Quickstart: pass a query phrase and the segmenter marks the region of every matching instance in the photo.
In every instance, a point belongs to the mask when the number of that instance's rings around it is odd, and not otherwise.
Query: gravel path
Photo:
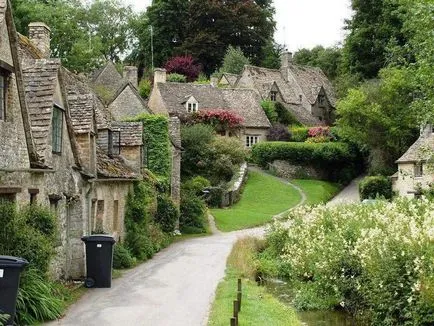
[[[359,182],[362,180],[363,176],[362,176],[355,179],[346,187],[330,201],[327,204],[327,206],[335,206],[339,204],[344,204],[355,203],[360,202],[358,187]]]

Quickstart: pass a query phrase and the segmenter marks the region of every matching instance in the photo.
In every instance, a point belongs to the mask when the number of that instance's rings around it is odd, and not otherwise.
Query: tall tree
[[[231,46],[229,46],[223,59],[223,63],[221,69],[220,67],[220,72],[222,73],[226,73],[239,74],[242,72],[244,65],[246,65],[250,64],[250,60],[245,56],[240,48],[235,48]]]
[[[298,51],[294,54],[294,62],[298,64],[312,66],[321,68],[328,77],[333,80],[338,76],[341,63],[342,49],[335,47],[324,48],[323,46],[317,46],[310,50],[308,49],[302,49]]]

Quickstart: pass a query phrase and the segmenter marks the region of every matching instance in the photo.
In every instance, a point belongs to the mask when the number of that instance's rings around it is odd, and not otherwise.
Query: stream
[[[350,315],[346,314],[345,312],[335,311],[298,311],[297,315],[303,326],[352,326],[356,325]],[[281,301],[285,304],[292,306],[292,293],[291,289],[286,282],[279,280],[268,280],[261,283],[267,290],[270,293]]]

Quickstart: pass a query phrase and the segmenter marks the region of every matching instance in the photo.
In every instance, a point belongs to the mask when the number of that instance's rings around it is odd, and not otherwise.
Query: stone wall
[[[180,203],[181,187],[181,125],[180,120],[176,117],[171,117],[169,120],[169,135],[171,139],[172,143],[172,148],[171,146],[172,154],[171,179],[171,197],[175,204],[179,207]]]
[[[393,183],[393,190],[397,192],[401,196],[412,198],[414,197],[415,190],[419,187],[421,187],[426,190],[433,181],[433,175],[431,171],[427,171],[426,165],[423,166],[423,175],[420,177],[414,177],[414,163],[409,163],[400,163],[398,166],[398,170],[397,177]]]
[[[130,118],[145,113],[149,113],[145,106],[144,102],[138,97],[138,93],[136,92],[128,85],[114,101],[108,107],[114,119],[120,121],[126,118]]]
[[[301,178],[318,179],[325,179],[325,173],[314,168],[310,166],[294,165],[285,161],[277,160],[270,164],[269,167],[270,171],[280,177],[287,179]]]
[[[247,167],[247,163],[243,163],[241,166],[236,179],[233,184],[224,194],[222,200],[222,207],[226,207],[231,206],[239,201],[241,197],[241,193],[242,187],[246,180],[248,171]]]

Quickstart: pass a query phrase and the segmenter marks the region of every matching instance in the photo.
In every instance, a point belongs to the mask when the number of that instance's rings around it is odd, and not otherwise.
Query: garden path
[[[347,204],[360,202],[359,192],[358,190],[358,186],[360,182],[363,178],[363,175],[355,179],[354,179],[354,180],[338,194],[330,201],[327,204],[327,206],[335,206],[341,204]]]

